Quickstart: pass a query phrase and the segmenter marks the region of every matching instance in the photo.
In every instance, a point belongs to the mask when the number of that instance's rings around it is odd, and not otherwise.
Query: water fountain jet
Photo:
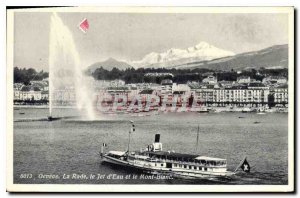
[[[71,32],[67,26],[63,22],[57,13],[53,13],[51,17],[50,29],[49,46],[49,115],[48,120],[50,121],[54,120],[53,113],[53,108],[56,98],[54,94],[56,90],[62,90],[62,94],[68,94],[68,90],[75,90],[76,104],[77,109],[81,112],[85,111],[87,119],[91,120],[95,119],[95,115],[93,103],[93,91],[91,87],[92,86],[87,83],[92,79],[83,74],[82,64],[81,63],[79,54],[76,48],[74,40]]]

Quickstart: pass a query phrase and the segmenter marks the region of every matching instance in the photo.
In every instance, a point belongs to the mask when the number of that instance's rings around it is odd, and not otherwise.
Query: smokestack
[[[159,143],[160,141],[160,134],[156,134],[155,137],[155,143]]]

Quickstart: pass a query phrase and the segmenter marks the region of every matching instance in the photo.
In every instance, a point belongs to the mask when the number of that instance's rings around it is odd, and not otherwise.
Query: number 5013
[[[27,179],[28,178],[32,178],[32,174],[20,174],[20,178]]]

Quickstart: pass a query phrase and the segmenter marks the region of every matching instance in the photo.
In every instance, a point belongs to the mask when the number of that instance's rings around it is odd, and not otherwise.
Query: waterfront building
[[[180,93],[185,93],[189,94],[191,90],[191,88],[186,84],[179,84],[173,83],[172,90],[172,92],[173,94],[177,92],[177,93],[182,92]]]
[[[275,87],[273,89],[274,97],[274,101],[276,106],[286,106],[288,103],[288,85],[286,84],[282,85],[279,85],[281,86]]]
[[[53,104],[58,106],[62,105],[63,106],[74,106],[76,103],[76,93],[74,88],[70,87],[69,88],[61,89],[57,89],[53,91],[52,96],[52,100]]]
[[[16,89],[14,89],[14,100],[20,100],[20,95],[21,91]]]
[[[24,100],[22,101],[29,100],[33,101],[40,100],[41,100],[42,96],[41,95],[41,91],[38,87],[34,87],[29,85],[27,86],[23,86],[21,90],[20,90],[18,94],[19,98],[18,99],[16,94],[15,98],[16,97],[15,99],[18,100]]]
[[[154,96],[158,96],[159,94],[157,90],[150,89],[147,89],[143,90],[139,92],[139,96],[142,102],[143,103],[144,103],[153,99],[154,99]]]
[[[142,90],[149,89],[160,89],[160,87],[161,85],[153,83],[133,83],[129,84],[126,84],[126,86],[130,89],[136,89],[140,91]]]
[[[41,99],[44,100],[48,100],[49,98],[49,91],[41,91]]]
[[[162,95],[168,95],[172,94],[172,90],[173,84],[172,80],[168,79],[164,79],[166,80],[162,80],[161,84],[160,91]]]
[[[201,101],[203,105],[208,106],[241,106],[239,107],[248,106],[263,106],[267,105],[268,101],[268,97],[269,91],[268,87],[261,85],[257,85],[251,84],[251,86],[238,85],[230,87],[231,88],[221,87],[217,88],[212,86],[203,87],[199,89],[194,90],[194,96],[197,101]]]

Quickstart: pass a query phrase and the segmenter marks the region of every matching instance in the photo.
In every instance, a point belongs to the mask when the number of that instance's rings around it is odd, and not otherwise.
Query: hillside
[[[89,66],[88,69],[91,72],[89,73],[93,73],[97,68],[101,68],[102,66],[102,68],[110,71],[111,70],[115,67],[119,69],[120,70],[124,70],[128,68],[132,68],[133,67],[125,62],[119,61],[112,58],[110,58],[102,62],[97,62]]]
[[[189,62],[189,63],[178,65],[174,65],[167,68],[185,69],[189,68],[191,69],[200,68],[204,68],[216,70],[228,70],[235,69],[233,70],[249,69],[253,68],[256,69],[261,67],[270,68],[288,68],[288,45],[287,44],[283,45],[277,45],[257,51],[238,54],[234,56],[221,58],[208,61]]]

